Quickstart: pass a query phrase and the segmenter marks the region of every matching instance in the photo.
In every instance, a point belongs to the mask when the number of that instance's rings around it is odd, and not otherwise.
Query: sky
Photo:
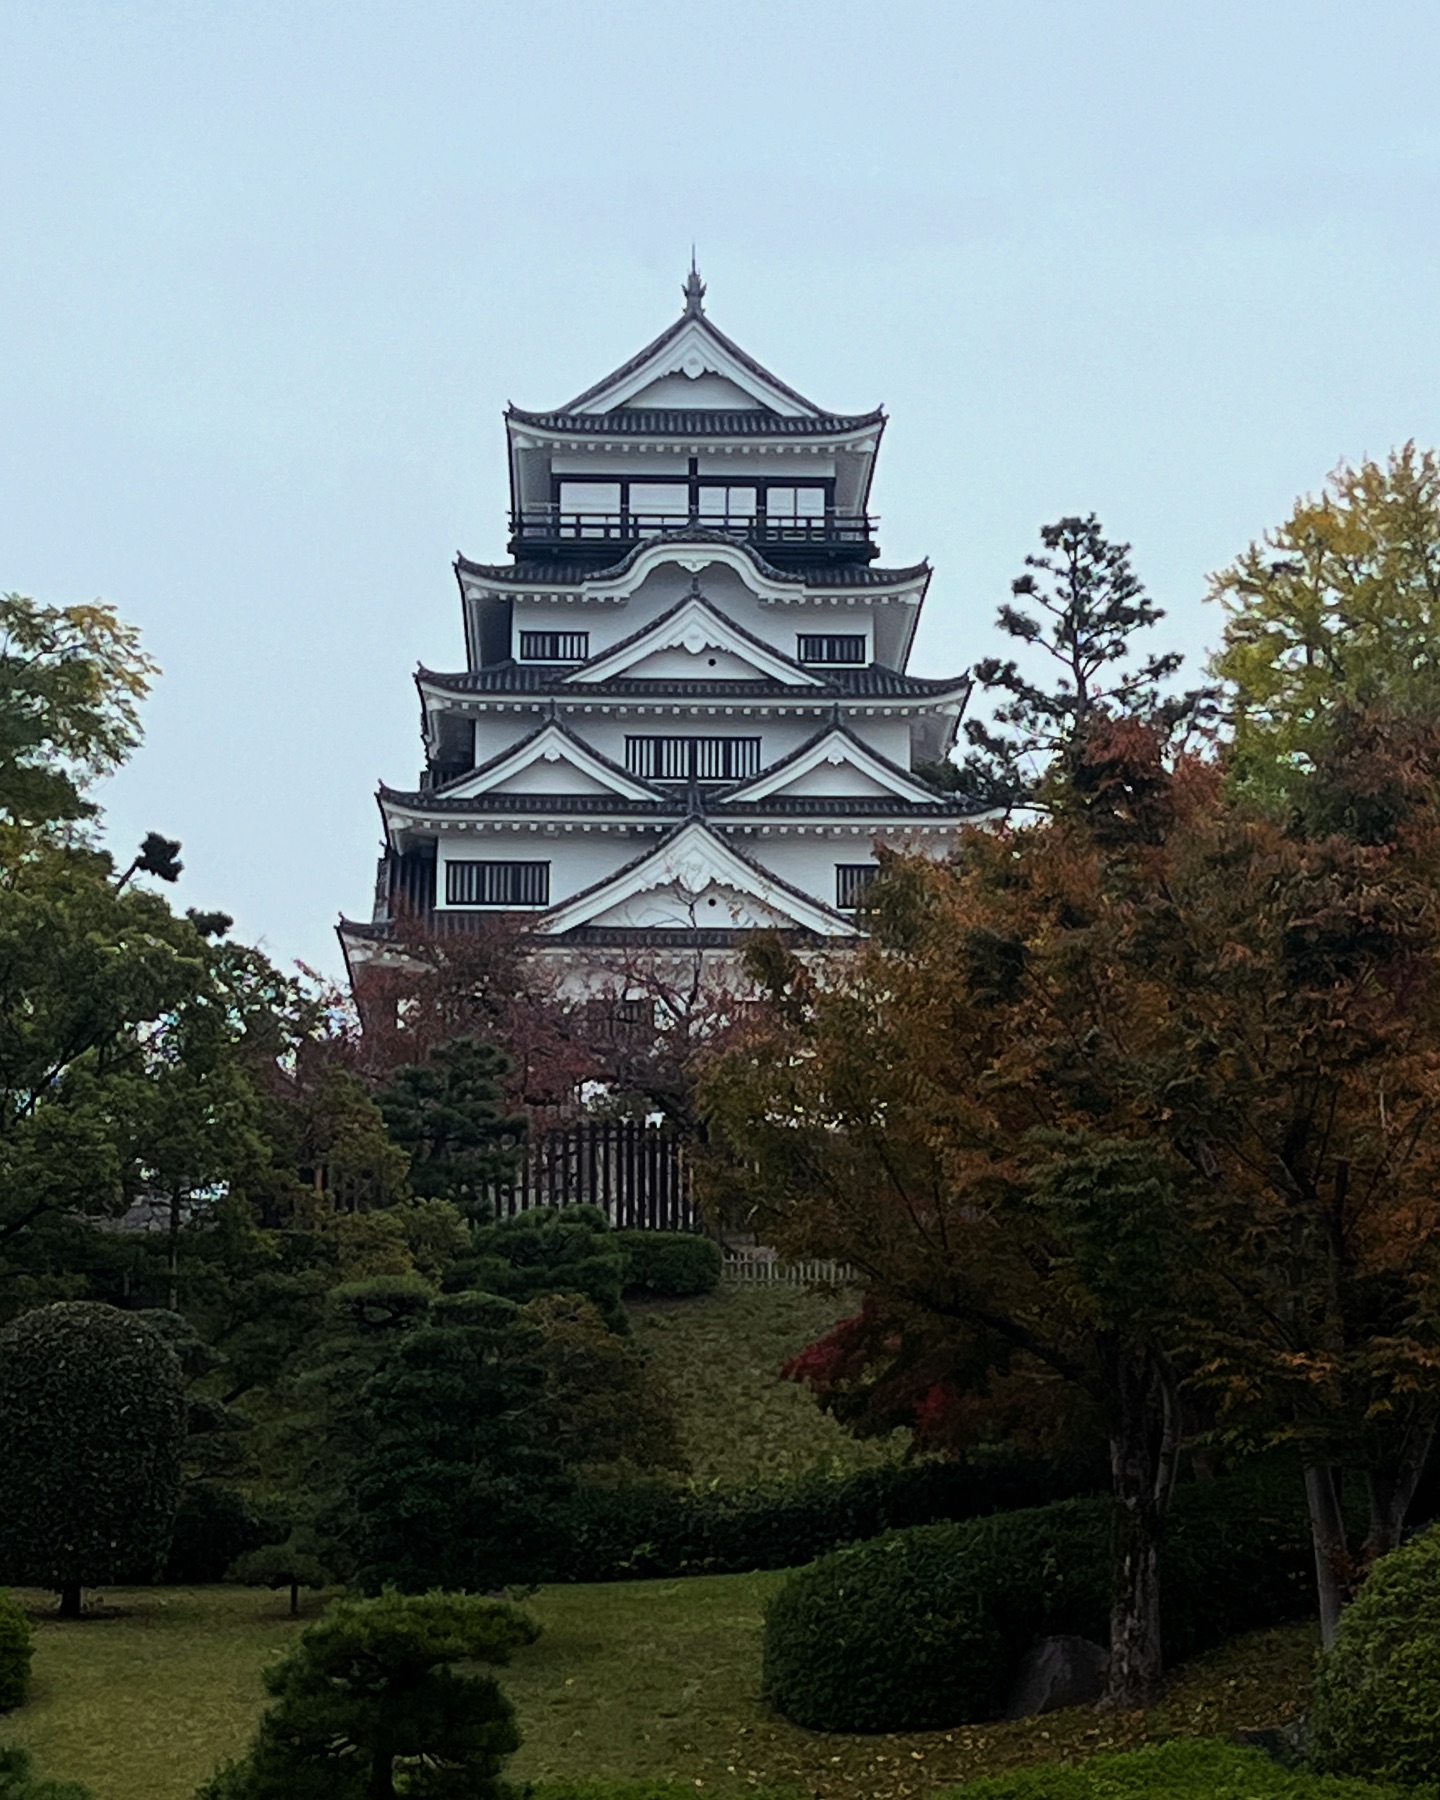
[[[338,972],[337,916],[369,917],[379,833],[375,784],[413,785],[421,760],[412,669],[464,663],[452,557],[505,558],[504,405],[555,406],[628,357],[675,318],[693,240],[716,324],[792,385],[834,411],[889,410],[873,499],[885,563],[937,565],[911,669],[946,676],[1000,647],[991,622],[1045,521],[1094,510],[1167,613],[1156,642],[1200,660],[1219,635],[1206,581],[1339,464],[1440,438],[1440,10],[1425,3],[1108,0],[523,0],[238,4],[0,0],[0,586],[57,604],[103,598],[138,625],[164,672],[146,708],[146,744],[101,795],[117,856],[153,828],[184,842],[177,904],[224,910],[277,960]]]

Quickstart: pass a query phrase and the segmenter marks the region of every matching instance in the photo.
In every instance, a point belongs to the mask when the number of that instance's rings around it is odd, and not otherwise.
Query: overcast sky
[[[822,406],[891,412],[874,495],[885,562],[938,565],[912,669],[947,675],[996,647],[989,622],[1044,520],[1094,509],[1170,614],[1161,631],[1196,657],[1217,637],[1205,580],[1343,459],[1440,439],[1440,7],[1426,2],[1043,0],[662,0],[232,4],[0,0],[0,585],[58,603],[103,596],[139,625],[166,672],[147,709],[147,745],[104,796],[117,852],[154,827],[185,842],[180,904],[223,907],[276,957],[337,969],[336,915],[368,917],[378,836],[375,783],[413,784],[420,760],[413,666],[459,667],[464,656],[451,557],[504,557],[503,403],[553,407],[621,362],[673,320],[693,238],[719,327]]]

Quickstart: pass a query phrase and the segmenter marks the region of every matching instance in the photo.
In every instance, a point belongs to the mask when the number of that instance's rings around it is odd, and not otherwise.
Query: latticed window
[[[760,739],[756,737],[646,736],[626,736],[626,768],[632,773],[659,781],[729,781],[757,774],[760,767]]]
[[[878,866],[872,862],[858,865],[848,864],[836,865],[836,905],[838,910],[853,910],[862,903],[867,890],[879,874]]]
[[[449,905],[464,906],[525,907],[548,905],[550,864],[546,861],[452,860],[446,863],[446,900]]]
[[[862,665],[865,661],[866,640],[864,634],[798,634],[798,660],[803,663],[840,664]]]
[[[522,660],[553,662],[583,662],[588,658],[589,632],[522,631],[520,635],[520,655]]]

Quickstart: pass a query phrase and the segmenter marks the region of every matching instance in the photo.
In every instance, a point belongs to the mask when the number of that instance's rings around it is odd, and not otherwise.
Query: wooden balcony
[[[637,544],[670,532],[693,529],[727,533],[755,546],[769,560],[783,566],[790,563],[811,564],[818,561],[865,562],[878,555],[871,516],[830,511],[812,516],[771,516],[761,512],[715,513],[572,512],[550,506],[527,508],[511,516],[510,554],[525,560],[585,560],[601,564],[619,559]]]

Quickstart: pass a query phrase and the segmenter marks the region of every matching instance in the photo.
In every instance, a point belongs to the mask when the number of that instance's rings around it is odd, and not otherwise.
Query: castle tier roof
[[[819,569],[783,570],[770,563],[740,534],[687,525],[675,530],[646,538],[612,563],[597,567],[594,563],[494,564],[477,563],[457,554],[454,565],[457,575],[495,584],[528,586],[551,590],[568,587],[581,588],[589,582],[611,582],[625,574],[638,558],[658,545],[721,544],[740,549],[750,558],[759,573],[771,581],[791,585],[798,590],[849,588],[881,589],[906,586],[931,574],[929,561],[899,568],[840,564]]]
[[[415,678],[420,687],[463,694],[525,695],[576,704],[610,696],[658,700],[716,699],[722,701],[789,700],[812,706],[828,698],[839,704],[876,701],[935,701],[968,695],[970,678],[923,679],[876,665],[864,667],[814,666],[807,669],[820,679],[802,687],[776,680],[647,679],[620,677],[579,686],[566,680],[580,665],[530,665],[509,661],[474,670],[451,673],[418,668]]]
[[[724,438],[833,437],[884,426],[883,408],[862,415],[782,415],[761,409],[667,409],[624,407],[596,414],[565,411],[535,412],[511,406],[507,408],[506,418],[511,424],[557,435],[609,438]]]

